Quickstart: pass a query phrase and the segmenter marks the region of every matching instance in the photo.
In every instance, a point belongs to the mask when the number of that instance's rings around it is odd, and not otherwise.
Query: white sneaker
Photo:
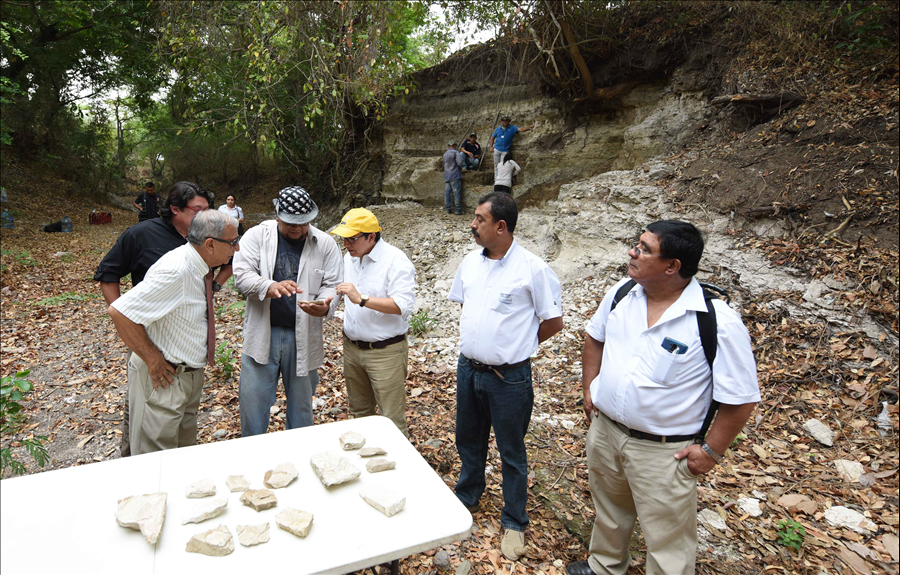
[[[506,558],[512,561],[518,560],[526,552],[524,532],[520,532],[509,529],[505,529],[501,544],[501,552]]]

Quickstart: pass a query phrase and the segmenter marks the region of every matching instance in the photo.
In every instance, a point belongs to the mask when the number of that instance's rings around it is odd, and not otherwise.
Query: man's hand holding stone
[[[327,315],[331,302],[334,298],[329,296],[323,303],[305,302],[298,301],[297,303],[299,308],[306,313],[315,317],[323,317]]]
[[[361,294],[357,290],[353,283],[342,283],[337,286],[336,290],[337,294],[341,294],[346,295],[349,300],[354,304],[359,305],[361,298]]]

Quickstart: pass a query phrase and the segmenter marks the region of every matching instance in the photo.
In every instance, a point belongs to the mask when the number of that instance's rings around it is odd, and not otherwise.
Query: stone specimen
[[[234,550],[234,540],[228,528],[224,525],[220,525],[215,529],[209,530],[195,535],[191,537],[186,546],[186,551],[211,556],[223,556],[231,554]]]
[[[810,419],[802,426],[812,437],[822,444],[829,447],[833,446],[834,433],[823,423],[817,419]]]
[[[298,477],[298,471],[292,463],[288,462],[278,465],[274,470],[270,470],[265,473],[264,480],[264,485],[271,489],[276,489],[285,487]]]
[[[370,457],[388,454],[382,448],[376,447],[368,447],[362,449],[359,453],[360,457]]]
[[[367,461],[366,466],[367,471],[371,473],[375,473],[379,472],[394,469],[396,466],[396,462],[382,458],[370,459],[372,460]]]
[[[204,479],[193,484],[187,487],[185,494],[187,498],[203,498],[216,495],[216,487],[214,482],[209,479]]]
[[[842,459],[838,459],[833,462],[835,467],[842,477],[851,482],[858,482],[863,474],[864,470],[863,466],[859,463],[855,461]]]
[[[243,492],[249,489],[250,485],[248,480],[242,475],[229,475],[226,480],[226,485],[231,492]]]
[[[193,523],[199,523],[219,515],[226,509],[228,501],[226,497],[222,497],[204,501],[199,503],[189,510],[187,514],[182,517],[182,525]]]
[[[166,508],[167,494],[163,492],[128,497],[118,501],[118,507],[115,515],[117,523],[123,527],[139,530],[149,544],[155,544],[159,537],[166,514]]]
[[[340,443],[343,450],[354,450],[362,448],[366,442],[365,437],[358,433],[350,431],[345,433],[340,436]]]
[[[387,488],[373,486],[362,491],[358,494],[370,505],[381,512],[388,517],[390,517],[402,511],[405,505],[405,497],[401,496],[397,493]]]
[[[877,530],[876,525],[870,520],[860,513],[856,511],[843,506],[833,506],[824,512],[824,518],[831,524],[835,526],[849,529],[858,533],[866,533],[867,530],[873,532]]]
[[[251,507],[256,511],[260,511],[271,508],[277,505],[277,499],[275,495],[271,490],[264,489],[258,490],[248,490],[243,493],[240,498],[241,503]]]
[[[711,528],[717,531],[724,533],[727,527],[725,520],[715,511],[711,509],[703,509],[698,514],[698,521],[706,527]]]
[[[240,544],[244,546],[252,546],[269,542],[269,523],[256,525],[237,525],[237,531]]]
[[[314,517],[312,513],[302,511],[292,508],[287,508],[276,515],[275,520],[277,525],[281,528],[299,537],[304,538],[309,534]]]
[[[344,458],[327,452],[322,452],[311,457],[310,464],[316,475],[325,486],[329,487],[351,481],[359,477],[360,471]]]

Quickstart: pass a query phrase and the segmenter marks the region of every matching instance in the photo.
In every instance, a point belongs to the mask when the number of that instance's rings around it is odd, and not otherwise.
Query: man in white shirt
[[[188,243],[165,254],[149,269],[143,281],[110,304],[108,312],[125,344],[133,351],[128,366],[128,380],[131,454],[135,455],[197,444],[197,415],[203,383],[203,366],[213,362],[214,330],[212,303],[212,269],[229,261],[238,247],[237,221],[225,214],[215,211],[202,211],[193,218],[187,237]]]
[[[646,574],[694,574],[697,543],[697,478],[711,470],[746,423],[760,397],[750,337],[738,314],[717,297],[707,297],[694,277],[704,248],[700,232],[690,223],[670,220],[651,223],[630,252],[629,279],[622,280],[608,292],[588,325],[583,354],[584,413],[591,421],[587,439],[589,483],[596,512],[588,560],[567,565],[568,575],[625,575],[632,560],[628,549],[636,517],[640,519],[647,547]],[[714,401],[721,402],[714,422],[704,438],[704,422]]]
[[[519,246],[513,236],[518,214],[516,202],[509,194],[494,192],[481,198],[470,227],[476,243],[483,248],[467,255],[458,269],[448,299],[463,304],[460,322],[460,354],[457,367],[457,405],[456,442],[461,461],[460,477],[455,489],[457,497],[471,511],[475,511],[485,488],[485,468],[490,432],[492,425],[501,458],[504,506],[500,515],[504,531],[500,550],[509,560],[517,560],[524,552],[525,542],[528,464],[524,439],[530,421],[534,398],[530,359],[539,344],[562,330],[561,287],[556,274],[537,256]]]
[[[347,252],[344,257],[344,282],[338,285],[336,291],[347,298],[344,315],[343,340],[344,375],[348,391],[350,411],[355,418],[375,415],[377,406],[381,414],[391,419],[405,436],[409,437],[405,413],[406,402],[405,381],[408,370],[408,321],[415,304],[415,267],[404,253],[381,238],[381,228],[374,214],[363,208],[349,210],[331,233],[341,237]]]
[[[267,430],[280,374],[286,397],[286,430],[313,425],[312,399],[319,381],[318,370],[324,362],[323,322],[333,316],[331,304],[342,275],[340,251],[333,238],[310,224],[318,216],[318,207],[303,187],[291,186],[280,191],[274,201],[276,217],[251,228],[242,238],[242,250],[236,254],[233,264],[236,289],[247,297],[246,301],[239,395],[242,437],[263,434]]]

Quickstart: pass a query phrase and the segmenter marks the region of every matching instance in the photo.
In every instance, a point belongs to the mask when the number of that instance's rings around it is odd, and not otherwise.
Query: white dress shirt
[[[586,328],[587,333],[598,342],[605,342],[600,373],[591,384],[591,397],[595,406],[612,419],[632,429],[660,435],[690,435],[699,431],[711,403],[709,367],[700,339],[695,312],[707,309],[700,284],[694,278],[653,327],[648,329],[646,293],[638,284],[620,301],[610,316],[610,309],[614,295],[627,278],[617,283],[607,294]],[[749,335],[738,313],[721,300],[713,299],[716,312],[718,345],[713,367],[715,399],[723,404],[738,405],[760,401],[756,368]],[[667,336],[687,346],[687,352],[678,356],[663,349],[662,343]]]
[[[222,212],[238,220],[243,218],[243,212],[239,206],[235,206],[234,208],[229,208],[226,203],[225,205],[221,205],[218,209],[218,211]]]
[[[144,326],[150,339],[163,354],[166,360],[176,364],[185,364],[191,367],[201,368],[207,364],[207,345],[208,327],[205,277],[210,269],[192,244],[186,244],[163,255],[148,271],[143,281],[113,302],[111,306],[133,322]]]
[[[513,160],[507,160],[509,161],[499,163],[496,168],[495,185],[502,185],[510,187],[512,186],[512,178],[520,172],[522,168]]]
[[[387,314],[354,304],[346,298],[343,331],[351,340],[370,342],[382,341],[407,333],[409,326],[408,321],[415,304],[415,267],[406,255],[399,249],[380,239],[374,246],[370,252],[361,258],[353,257],[348,253],[344,255],[344,282],[353,284],[359,293],[375,298],[392,298],[401,311],[400,315]]]
[[[453,301],[464,304],[460,320],[460,353],[467,358],[489,365],[513,364],[528,359],[538,348],[538,330],[540,321],[561,317],[561,287],[557,276],[542,259],[521,247],[514,240],[507,252],[500,260],[491,260],[480,250],[473,251],[466,256],[458,269],[448,297]]]

